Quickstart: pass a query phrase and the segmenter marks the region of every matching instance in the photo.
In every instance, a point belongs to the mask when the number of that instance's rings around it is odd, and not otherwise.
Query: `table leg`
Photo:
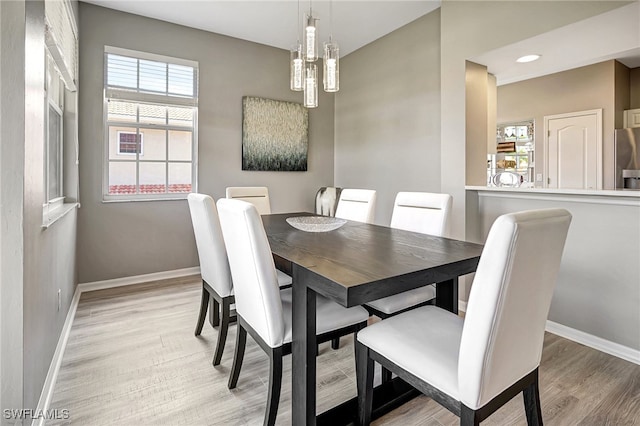
[[[292,269],[294,284],[292,288],[293,297],[292,328],[292,424],[312,426],[316,424],[316,294],[312,289],[308,288],[306,276],[309,273],[305,269],[294,264]]]
[[[450,311],[458,315],[458,278],[456,278],[439,283],[436,284],[436,306]]]

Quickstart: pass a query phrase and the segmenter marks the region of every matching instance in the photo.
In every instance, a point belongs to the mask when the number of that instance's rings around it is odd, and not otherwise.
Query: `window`
[[[127,132],[118,132],[117,136],[118,144],[118,154],[130,154],[135,155],[138,151],[138,146],[139,146],[141,157],[143,154],[143,135],[139,133],[139,134]]]
[[[46,111],[47,127],[45,142],[45,191],[46,195],[45,206],[46,210],[50,211],[60,206],[63,202],[63,122],[64,100],[64,86],[61,80],[60,74],[47,50],[47,77],[46,81],[47,105]]]
[[[488,185],[492,185],[496,173],[499,177],[506,176],[506,179],[513,179],[513,174],[520,182],[513,182],[519,184],[533,185],[534,153],[534,120],[524,121],[525,122],[514,123],[498,124],[496,136],[497,142],[497,154],[488,154],[488,160],[487,179]]]
[[[44,188],[43,211],[43,227],[48,227],[66,212],[70,211],[69,204],[64,209],[65,195],[70,195],[72,199],[74,194],[65,194],[64,169],[65,158],[63,151],[65,144],[69,144],[75,134],[75,123],[73,118],[65,115],[65,96],[69,96],[71,106],[76,92],[77,50],[77,30],[70,0],[44,0],[45,22],[45,48],[43,53],[45,57],[44,108],[45,127],[44,132],[43,184]]]
[[[108,200],[183,199],[190,192],[195,191],[197,156],[197,62],[108,47],[105,50],[105,164],[103,198]]]

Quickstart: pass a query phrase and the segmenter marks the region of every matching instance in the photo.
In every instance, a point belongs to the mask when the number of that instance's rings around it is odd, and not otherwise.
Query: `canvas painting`
[[[308,136],[308,111],[301,104],[247,96],[243,100],[243,109],[242,170],[261,171],[307,171]]]

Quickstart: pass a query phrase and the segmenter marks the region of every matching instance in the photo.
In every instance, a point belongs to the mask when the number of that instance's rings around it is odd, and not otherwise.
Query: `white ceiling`
[[[468,59],[487,66],[489,71],[496,76],[499,85],[506,84],[616,58],[630,68],[640,67],[640,0],[630,4],[599,15],[514,44],[497,49]],[[259,43],[289,50],[298,38],[304,12],[310,7],[308,0],[189,0],[80,0],[93,4]],[[312,0],[313,14],[319,18],[318,30],[321,42],[328,40],[330,29],[340,48],[340,55],[344,56],[373,41],[440,7],[441,1],[419,0]],[[522,64],[514,62],[518,57],[532,53],[543,55],[538,61]],[[329,18],[331,5],[333,20]],[[296,19],[300,5],[300,18]]]
[[[298,1],[294,0],[215,1],[135,0],[81,0],[97,5],[238,38],[289,50],[295,43],[302,24],[302,16],[309,7],[309,0],[300,1],[300,18],[296,19],[298,12]],[[321,42],[328,40],[331,26],[334,40],[339,43],[341,57],[440,7],[440,1],[410,0],[377,1],[355,0],[314,0],[312,4],[313,14],[319,18],[318,29]],[[332,10],[332,26],[329,11],[331,4]]]
[[[600,62],[615,58],[630,68],[640,67],[640,2],[635,2],[585,20],[577,22],[514,44],[497,49],[469,59],[488,67],[488,71],[496,76],[498,85],[506,84]],[[517,64],[516,59],[527,54],[538,54],[542,57],[534,62]]]

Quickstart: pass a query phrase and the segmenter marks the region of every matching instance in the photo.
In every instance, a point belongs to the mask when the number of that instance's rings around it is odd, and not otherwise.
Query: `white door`
[[[552,188],[587,189],[602,189],[602,110],[587,111],[549,116],[544,117],[546,132],[545,145],[547,156],[547,187]]]

